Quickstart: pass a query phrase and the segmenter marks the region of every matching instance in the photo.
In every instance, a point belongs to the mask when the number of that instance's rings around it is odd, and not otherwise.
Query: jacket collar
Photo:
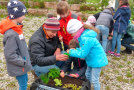
[[[41,30],[40,28],[41,32],[41,34],[42,34],[44,39],[45,39],[46,42],[49,42],[53,40],[47,38],[46,34],[43,29],[43,26],[41,26]]]
[[[20,35],[23,34],[23,30],[22,29],[23,25],[16,25],[13,21],[8,18],[10,17],[5,18],[7,19],[2,20],[2,22],[0,24],[0,33],[3,34],[10,29],[11,29]]]

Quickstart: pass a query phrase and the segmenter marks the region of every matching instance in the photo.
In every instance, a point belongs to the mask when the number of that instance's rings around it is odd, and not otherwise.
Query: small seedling
[[[78,87],[78,89],[76,84],[64,84],[63,88],[72,88],[72,90],[79,90],[83,87],[81,86]]]
[[[62,86],[62,84],[61,80],[57,79],[54,79],[55,85],[56,86]]]
[[[47,84],[49,82],[49,78],[47,74],[43,75],[45,74],[41,74],[40,77],[43,82],[43,83]]]

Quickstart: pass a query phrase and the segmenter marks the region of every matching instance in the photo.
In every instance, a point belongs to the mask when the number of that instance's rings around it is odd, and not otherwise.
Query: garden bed
[[[30,88],[30,90],[90,90],[90,84],[88,80],[74,78],[69,76],[65,76],[64,78],[58,77],[58,79],[62,81],[62,86],[55,86],[55,83],[53,79],[50,79],[48,84],[44,84],[42,80],[39,78],[34,81],[36,82],[33,82]],[[73,85],[73,89],[72,87]],[[80,87],[82,88],[79,88]]]

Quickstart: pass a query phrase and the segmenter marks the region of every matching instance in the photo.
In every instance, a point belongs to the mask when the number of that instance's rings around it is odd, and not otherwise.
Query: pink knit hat
[[[53,18],[49,18],[45,20],[44,25],[44,29],[49,30],[60,30],[60,24],[58,20],[56,19],[58,18],[51,17]]]
[[[89,16],[87,22],[86,20],[86,24],[92,25],[90,24],[95,23],[96,23],[96,18],[93,16]]]

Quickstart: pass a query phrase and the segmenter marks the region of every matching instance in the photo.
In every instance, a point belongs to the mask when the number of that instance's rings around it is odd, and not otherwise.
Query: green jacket
[[[134,38],[134,24],[131,24],[131,22],[128,26],[127,30],[127,34],[132,37],[133,40]]]

